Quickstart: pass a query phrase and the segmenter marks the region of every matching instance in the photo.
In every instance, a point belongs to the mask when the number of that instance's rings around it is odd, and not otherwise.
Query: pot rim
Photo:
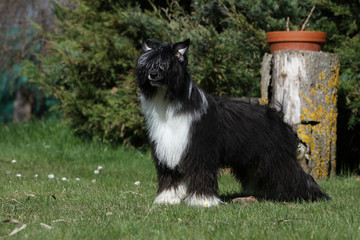
[[[267,38],[267,42],[271,43],[274,42],[314,42],[325,43],[326,41],[327,34],[326,32],[314,31],[273,31],[271,32],[267,32],[266,34]]]

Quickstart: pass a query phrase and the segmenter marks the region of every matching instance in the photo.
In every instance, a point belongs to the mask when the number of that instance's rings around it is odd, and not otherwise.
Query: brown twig
[[[304,31],[307,26],[309,20],[315,8],[315,7],[314,5],[310,12],[308,16],[307,17],[307,18],[302,26],[301,31]]]
[[[287,31],[290,31],[289,26],[290,19],[291,18],[287,17],[286,27]]]
[[[310,221],[307,219],[299,218],[295,218],[293,219],[282,219],[275,222],[272,224],[278,224],[283,222],[287,222],[300,221]]]

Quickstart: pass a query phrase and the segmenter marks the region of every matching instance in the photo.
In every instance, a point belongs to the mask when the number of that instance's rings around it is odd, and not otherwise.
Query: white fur
[[[182,55],[184,55],[188,48],[189,47],[184,47],[186,48],[180,49],[177,51]]]
[[[190,100],[191,97],[193,85],[193,83],[191,80],[189,86],[189,92],[188,97]]]
[[[147,62],[148,57],[151,55],[151,52],[148,51],[146,52],[140,56],[140,58],[138,60],[138,66],[141,67],[145,66]]]
[[[216,206],[223,202],[218,198],[214,196],[210,197],[204,196],[199,196],[195,194],[188,196],[184,200],[187,205],[197,206],[207,207]]]
[[[155,199],[154,202],[156,204],[179,204],[183,200],[186,195],[186,185],[182,184],[180,184],[176,189],[172,188],[168,190],[165,190],[158,194]]]
[[[204,93],[201,89],[198,89],[199,92],[201,96],[203,102],[202,106],[203,104],[203,109],[205,109],[205,112],[208,106],[208,102]]]
[[[170,103],[165,100],[166,87],[162,87],[157,90],[156,94],[152,99],[148,100],[144,96],[140,96],[142,104],[142,109],[146,119],[150,139],[156,143],[155,153],[159,161],[167,165],[170,169],[174,169],[179,163],[187,147],[190,140],[189,132],[192,123],[200,119],[201,113],[178,113],[181,108],[180,104]]]
[[[143,47],[143,51],[147,52],[148,51],[152,50],[153,49],[149,47],[146,43],[147,42],[144,42]]]

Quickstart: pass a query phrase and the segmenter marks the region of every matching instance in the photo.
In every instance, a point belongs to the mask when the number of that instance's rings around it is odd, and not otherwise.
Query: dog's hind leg
[[[264,197],[265,195],[261,189],[259,182],[258,172],[257,171],[257,167],[253,166],[254,167],[236,167],[232,168],[232,172],[234,176],[242,186],[242,194],[240,195],[247,196]]]
[[[159,189],[156,197],[153,203],[160,204],[179,204],[183,200],[186,195],[186,186],[184,182],[184,176],[176,169],[170,169],[162,164],[156,164],[158,179]]]

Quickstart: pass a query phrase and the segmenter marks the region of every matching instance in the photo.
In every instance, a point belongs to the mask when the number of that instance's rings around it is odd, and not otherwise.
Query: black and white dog
[[[244,193],[262,198],[283,201],[301,200],[312,201],[331,198],[322,191],[313,178],[302,170],[296,159],[297,137],[289,125],[283,121],[281,112],[265,106],[254,105],[235,100],[224,98],[216,98],[207,94],[194,83],[187,69],[187,51],[189,47],[189,40],[173,44],[165,44],[148,40],[143,42],[142,53],[137,62],[138,83],[143,112],[147,125],[153,156],[157,171],[159,188],[155,203],[177,204],[184,200],[188,205],[214,206],[219,204],[217,176],[220,168],[230,167],[234,175],[242,185]]]

